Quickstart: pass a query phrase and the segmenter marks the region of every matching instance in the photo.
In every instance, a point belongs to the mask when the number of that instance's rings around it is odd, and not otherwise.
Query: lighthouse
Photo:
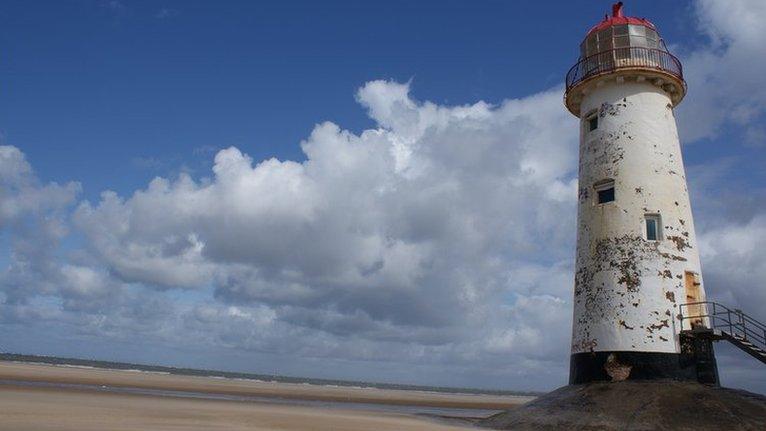
[[[672,379],[718,384],[717,370],[711,342],[685,337],[681,331],[708,324],[702,319],[692,321],[680,319],[680,305],[705,301],[705,293],[689,196],[674,112],[687,93],[681,63],[668,50],[656,27],[646,19],[625,16],[621,1],[613,6],[612,13],[588,31],[580,46],[580,58],[566,76],[565,106],[580,122],[578,214],[573,327],[570,364],[570,384],[601,381]]]

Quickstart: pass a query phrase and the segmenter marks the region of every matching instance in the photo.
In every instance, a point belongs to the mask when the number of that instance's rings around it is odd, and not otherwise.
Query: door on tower
[[[698,274],[686,270],[684,278],[685,284],[686,303],[695,305],[688,305],[686,312],[690,318],[689,321],[692,329],[704,327],[704,319],[706,308],[703,304],[694,304],[704,300],[701,294],[700,283]]]

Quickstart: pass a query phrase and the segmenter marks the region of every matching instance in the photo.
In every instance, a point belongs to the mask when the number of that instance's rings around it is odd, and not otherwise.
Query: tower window
[[[659,241],[661,237],[661,223],[660,216],[656,214],[649,214],[645,216],[646,239],[650,241]]]
[[[585,117],[585,123],[586,131],[589,132],[597,129],[598,127],[598,119],[599,119],[598,115],[596,111],[594,111],[590,113]]]
[[[598,204],[602,204],[610,202],[615,201],[615,195],[614,180],[608,180],[597,183],[594,187],[596,191],[597,199]]]

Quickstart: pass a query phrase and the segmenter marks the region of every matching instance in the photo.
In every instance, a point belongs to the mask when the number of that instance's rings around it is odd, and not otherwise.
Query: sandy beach
[[[325,386],[239,380],[140,372],[0,362],[0,430],[28,431],[37,430],[343,430],[448,430],[470,429],[469,423],[417,415],[406,409],[415,406],[425,408],[474,409],[478,413],[509,408],[528,401],[532,397],[437,393],[432,392]]]

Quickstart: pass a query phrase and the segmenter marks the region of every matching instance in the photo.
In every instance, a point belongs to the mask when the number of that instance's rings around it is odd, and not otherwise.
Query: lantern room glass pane
[[[614,26],[614,35],[616,36],[620,35],[624,35],[628,34],[628,27],[629,26],[625,25]]]
[[[597,48],[596,35],[594,34],[586,39],[586,53],[588,57],[597,53]]]
[[[580,45],[580,54],[582,58],[594,57],[592,58],[599,63],[608,63],[614,59],[598,56],[598,60],[595,60],[596,54],[603,54],[611,57],[615,56],[621,59],[632,58],[636,51],[625,49],[633,47],[666,50],[662,41],[656,31],[646,26],[629,24],[631,25],[615,25],[590,34]]]
[[[600,43],[603,41],[611,40],[612,34],[612,28],[610,27],[605,29],[598,32],[598,36],[599,42]]]
[[[614,47],[617,48],[624,48],[630,46],[629,40],[627,35],[623,36],[615,36],[614,41]]]
[[[659,48],[659,38],[656,32],[652,30],[648,29],[646,31],[647,42],[647,46],[651,48]]]
[[[644,36],[645,34],[645,29],[646,27],[639,25],[629,25],[629,33],[632,35],[637,35]]]
[[[637,36],[631,35],[630,38],[630,45],[636,47],[648,47],[647,40],[645,37],[641,36]]]

